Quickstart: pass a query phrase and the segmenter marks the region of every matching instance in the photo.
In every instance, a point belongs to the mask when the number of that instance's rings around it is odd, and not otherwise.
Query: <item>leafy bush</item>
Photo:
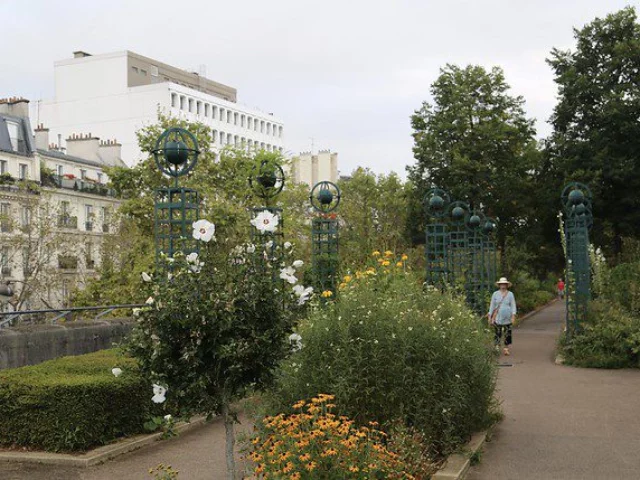
[[[375,424],[365,427],[356,427],[354,422],[343,416],[339,417],[331,413],[333,396],[322,394],[313,398],[309,404],[303,401],[297,402],[294,406],[296,413],[286,416],[282,414],[272,417],[267,417],[261,422],[259,434],[252,439],[253,450],[248,457],[256,464],[254,472],[259,478],[322,479],[331,478],[368,480],[373,478],[396,479],[413,479],[412,475],[404,471],[397,454],[388,450],[385,446],[386,435],[374,428]]]
[[[640,318],[630,315],[617,305],[613,303],[599,300],[590,303],[588,321],[582,326],[582,330],[569,341],[565,337],[561,337],[561,343],[565,356],[565,361],[569,364],[582,367],[603,368],[615,368],[640,367]]]
[[[313,397],[324,391],[336,395],[339,413],[350,417],[360,424],[376,420],[385,428],[397,422],[414,428],[421,433],[435,454],[445,454],[467,439],[472,432],[485,426],[490,422],[496,371],[489,334],[474,314],[460,300],[434,290],[424,291],[420,281],[410,273],[405,273],[405,263],[385,260],[364,272],[356,272],[340,292],[336,301],[315,309],[300,327],[303,348],[285,362],[273,399],[275,412],[286,412],[297,399]]]
[[[4,413],[0,424],[0,445],[9,446],[13,445],[53,451],[70,451],[85,450],[123,436],[142,432],[144,422],[150,414],[152,389],[150,385],[137,374],[136,362],[115,350],[106,350],[95,353],[72,357],[65,357],[45,362],[38,365],[0,371],[0,411]],[[113,375],[111,369],[117,366],[124,371],[119,377]]]
[[[623,263],[618,265],[611,269],[608,277],[608,281],[604,288],[604,297],[610,301],[618,304],[633,315],[640,315],[640,262],[632,262],[630,263]]]
[[[527,313],[547,303],[553,299],[555,295],[554,286],[554,282],[549,280],[542,282],[525,271],[517,271],[511,279],[513,286],[512,290],[516,299],[517,306],[519,314]]]

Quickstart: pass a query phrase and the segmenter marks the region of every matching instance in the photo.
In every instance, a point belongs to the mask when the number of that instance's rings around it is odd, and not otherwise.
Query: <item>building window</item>
[[[239,142],[239,138],[238,135],[235,135],[234,138],[234,146],[238,146]]]
[[[226,144],[225,143],[225,139],[226,137],[224,132],[220,131],[219,134],[219,143],[222,145]]]
[[[11,228],[10,207],[10,203],[2,203],[0,206],[0,232],[10,232]]]
[[[228,110],[227,111],[227,123],[231,123],[232,117],[232,113],[234,113]]]
[[[80,169],[80,174],[81,180],[85,180],[87,175],[87,170],[83,169]]]
[[[253,140],[249,139],[248,141],[248,145],[249,149],[252,149],[253,145]]]
[[[266,122],[262,121],[260,123],[260,132],[263,133],[264,133],[265,127],[265,123]]]
[[[266,131],[267,135],[270,135],[271,133],[271,125],[272,124],[268,123],[266,125]]]
[[[144,76],[147,76],[147,71],[143,69],[140,69],[140,73]]]
[[[283,132],[283,127],[281,126],[280,125],[278,129],[279,131],[279,138],[282,138]]]
[[[173,108],[177,108],[178,104],[177,94],[173,93],[171,95],[171,105]]]
[[[238,113],[234,113],[234,125],[238,125],[238,119],[239,115]]]
[[[150,66],[151,76],[157,77],[159,74],[158,67],[153,65]]]
[[[225,119],[225,109],[221,108],[220,109],[220,116],[219,118],[222,123]]]
[[[246,146],[246,139],[247,138],[243,137],[241,139],[241,144],[243,148]]]
[[[103,182],[103,173],[99,172],[97,174],[97,179],[98,183],[102,184]]]
[[[180,108],[181,110],[185,110],[185,104],[186,100],[185,96],[180,96]]]
[[[93,229],[93,206],[91,205],[85,205],[85,230],[88,231],[92,231]]]
[[[8,173],[8,162],[4,160],[0,160],[0,174],[3,174]]]
[[[132,71],[137,74],[139,73],[139,71],[138,67],[134,66],[132,66]]]
[[[212,115],[211,115],[214,120],[217,120],[217,116],[218,110],[216,106],[212,106]]]
[[[202,102],[198,101],[196,103],[196,114],[199,115],[201,114],[201,103]]]
[[[24,206],[22,208],[21,206],[20,217],[20,224],[22,228],[27,227],[30,225],[30,221],[31,213],[28,207]]]
[[[62,177],[64,172],[64,170],[63,165],[57,165],[56,168],[56,173],[58,177]]]
[[[28,173],[28,165],[24,164],[19,164],[19,179],[22,180],[27,180],[29,176]]]
[[[189,98],[188,103],[188,110],[190,113],[193,112],[193,99]]]
[[[232,134],[227,134],[227,142],[225,143],[230,144],[232,144],[233,140],[233,138]]]
[[[205,104],[204,109],[204,115],[205,117],[209,117],[210,106],[209,104]]]
[[[3,246],[0,250],[0,266],[2,269],[2,274],[6,275],[10,275],[9,262],[9,247]]]
[[[218,135],[217,131],[214,128],[212,131],[212,143],[217,143]]]
[[[252,128],[252,119],[251,117],[247,117],[247,128],[250,129]]]
[[[245,126],[245,115],[241,115],[240,120],[241,125],[240,125],[243,129]]]

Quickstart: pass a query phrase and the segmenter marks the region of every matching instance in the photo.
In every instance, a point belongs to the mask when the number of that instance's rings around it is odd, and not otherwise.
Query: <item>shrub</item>
[[[617,368],[640,367],[640,318],[630,315],[614,303],[599,300],[590,303],[588,320],[582,325],[582,329],[568,342],[565,336],[560,340],[565,356],[565,360],[568,364],[582,367],[603,368]]]
[[[257,464],[254,471],[258,478],[323,479],[329,478],[352,479],[413,479],[412,475],[404,471],[399,456],[384,446],[386,434],[374,428],[375,424],[365,427],[355,427],[354,422],[343,416],[339,417],[331,413],[333,396],[320,394],[307,405],[304,401],[297,402],[293,407],[297,412],[289,416],[281,414],[274,417],[266,417],[258,428],[262,431],[251,440],[254,449],[248,457]]]
[[[553,299],[555,295],[554,289],[556,283],[548,280],[544,282],[537,279],[525,271],[517,271],[512,279],[513,285],[512,290],[516,299],[517,308],[520,315],[531,311],[547,303]]]
[[[109,442],[119,437],[142,432],[144,422],[150,414],[152,389],[150,385],[137,374],[135,360],[123,356],[118,350],[106,350],[95,353],[72,357],[65,357],[45,362],[38,365],[0,371],[0,411],[4,413],[0,426],[0,444],[6,446],[18,446],[55,451],[68,451],[83,450]],[[111,369],[117,366],[124,371],[117,379],[112,373]]]
[[[612,268],[608,277],[608,282],[604,287],[604,297],[610,301],[618,304],[630,313],[634,315],[640,315],[640,262],[632,262],[630,263],[623,263]]]
[[[273,394],[275,412],[285,412],[296,399],[313,397],[322,392],[328,392],[336,396],[340,414],[346,415],[363,425],[371,421],[379,422],[384,428],[396,422],[413,427],[422,434],[435,454],[445,454],[467,439],[472,432],[485,426],[490,422],[496,370],[489,335],[482,322],[458,299],[431,289],[425,292],[419,280],[410,273],[406,273],[404,262],[384,261],[364,272],[356,272],[353,279],[343,286],[336,301],[329,301],[324,308],[317,307],[300,327],[303,348],[284,363],[278,384]]]

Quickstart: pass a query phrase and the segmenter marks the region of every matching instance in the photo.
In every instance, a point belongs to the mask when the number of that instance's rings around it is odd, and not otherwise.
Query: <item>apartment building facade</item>
[[[107,185],[109,178],[103,169],[107,166],[126,166],[120,158],[119,145],[116,141],[103,141],[90,135],[75,134],[67,138],[67,152],[62,152],[58,146],[49,142],[49,131],[40,124],[32,134],[28,113],[28,101],[23,99],[1,99],[0,104],[0,281],[11,281],[15,286],[17,304],[10,306],[22,309],[60,306],[65,304],[71,290],[93,276],[101,260],[101,246],[105,235],[113,232],[115,214],[120,202]]]
[[[33,113],[38,122],[47,125],[53,138],[68,138],[74,131],[90,132],[100,138],[117,138],[121,143],[122,157],[129,166],[134,165],[144,157],[137,144],[136,131],[143,127],[157,122],[158,111],[180,118],[204,123],[212,129],[212,143],[219,148],[228,145],[282,152],[284,148],[284,123],[271,114],[237,103],[237,89],[210,80],[199,74],[180,69],[129,51],[97,55],[92,55],[85,52],[74,52],[73,58],[55,62],[55,95],[53,99],[38,102]]]
[[[317,183],[323,181],[337,182],[339,178],[338,169],[338,154],[329,150],[320,150],[316,155],[309,152],[303,152],[292,159],[291,168],[291,173],[294,183],[305,183],[311,187]]]

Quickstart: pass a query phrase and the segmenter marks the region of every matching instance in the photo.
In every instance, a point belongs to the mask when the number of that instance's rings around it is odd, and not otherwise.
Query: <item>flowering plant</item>
[[[252,450],[247,457],[256,464],[254,471],[258,478],[267,479],[320,479],[331,478],[368,480],[374,478],[397,479],[414,479],[412,475],[404,471],[397,454],[388,450],[385,446],[385,433],[375,429],[375,422],[367,427],[358,427],[346,417],[339,417],[331,413],[333,396],[320,394],[308,403],[301,401],[292,406],[297,412],[287,416],[282,414],[272,417],[265,417],[259,427],[259,433],[251,439]]]

